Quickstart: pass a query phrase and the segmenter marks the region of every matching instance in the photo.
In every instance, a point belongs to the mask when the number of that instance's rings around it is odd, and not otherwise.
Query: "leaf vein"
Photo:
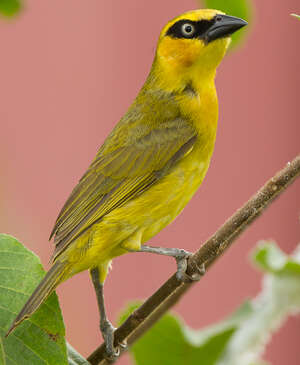
[[[16,334],[14,333],[11,335],[16,338],[21,344],[34,354],[40,359],[47,365],[50,365],[47,360],[46,360],[40,356],[37,352],[23,341],[22,340],[20,337],[16,336]]]
[[[2,338],[0,338],[0,346],[2,350],[3,365],[6,365],[5,353],[4,349],[3,342]]]
[[[23,273],[27,273],[28,275],[28,270],[24,270],[16,268],[10,267],[0,267],[0,270],[5,270],[18,271]],[[30,276],[33,277],[33,275]]]
[[[30,257],[30,255],[28,253],[18,252],[7,250],[0,250],[0,253],[8,253],[12,254],[25,256]]]
[[[59,324],[60,320],[60,319],[58,315],[57,311],[54,310],[50,305],[45,302],[42,304],[44,305],[48,308],[49,308],[52,313],[54,313],[55,316],[58,321]],[[24,295],[28,296],[31,294],[21,292],[11,288],[2,286],[1,284],[0,287],[0,288],[4,289],[19,293]],[[18,313],[14,312],[10,311],[10,313],[16,314]],[[8,310],[5,308],[0,306],[2,308]]]
[[[14,359],[10,357],[6,352],[5,355],[10,361],[11,359],[11,363],[12,362],[17,365],[18,365]]]

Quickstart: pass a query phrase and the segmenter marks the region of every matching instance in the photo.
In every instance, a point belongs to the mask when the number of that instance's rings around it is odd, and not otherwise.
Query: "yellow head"
[[[201,9],[185,13],[177,17],[168,23],[163,29],[160,35],[155,61],[157,72],[163,73],[168,75],[172,78],[188,78],[193,75],[214,76],[216,68],[224,56],[230,42],[230,35],[247,24],[244,20],[235,17],[229,16],[217,10],[205,9]]]

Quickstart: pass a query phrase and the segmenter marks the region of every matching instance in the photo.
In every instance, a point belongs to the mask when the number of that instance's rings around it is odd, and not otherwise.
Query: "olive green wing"
[[[178,118],[162,123],[154,129],[145,124],[132,125],[130,129],[125,126],[118,127],[106,141],[97,154],[96,158],[71,194],[61,211],[55,225],[50,238],[55,235],[54,239],[56,246],[54,258],[67,248],[69,244],[79,237],[95,223],[100,221],[105,215],[136,197],[170,172],[176,163],[192,149],[196,139],[195,129],[184,120]],[[121,147],[115,147],[115,135],[121,133],[123,138]]]

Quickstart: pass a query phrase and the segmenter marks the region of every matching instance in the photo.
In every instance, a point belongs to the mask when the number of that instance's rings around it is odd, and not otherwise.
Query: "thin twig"
[[[269,204],[287,188],[300,174],[300,154],[293,161],[288,163],[285,168],[280,171],[272,178],[241,208],[221,226],[215,234],[205,243],[200,248],[191,258],[189,262],[187,273],[190,275],[196,274],[197,267],[204,265],[206,270],[213,264],[245,229],[266,209]],[[136,310],[132,313],[122,325],[115,331],[115,345],[127,340],[128,344],[132,344],[139,337],[144,333],[171,307],[176,303],[179,299],[194,283],[182,283],[177,280],[174,274],[150,297]],[[105,358],[105,348],[103,344],[87,358],[91,365],[108,364]]]

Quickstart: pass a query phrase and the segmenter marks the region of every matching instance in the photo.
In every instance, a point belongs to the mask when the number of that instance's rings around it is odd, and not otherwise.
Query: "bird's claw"
[[[198,266],[196,262],[192,258],[193,254],[189,252],[184,250],[180,250],[179,254],[175,257],[177,264],[177,269],[176,276],[177,278],[180,282],[189,283],[200,280],[201,276],[203,276],[205,272],[205,265]],[[188,265],[188,263],[191,269],[192,273],[190,276],[187,272]]]
[[[119,343],[119,347],[121,347],[121,349],[126,350],[128,346],[127,341],[125,340]]]
[[[114,335],[115,329],[111,323],[111,322],[107,320],[103,320],[100,324],[100,329],[102,333],[102,335],[104,339],[106,350],[105,358],[110,362],[114,362],[119,356],[120,354],[120,350],[118,347],[114,347]]]
[[[120,349],[118,347],[114,347],[113,351],[109,350],[106,346],[106,350],[104,354],[104,358],[106,359],[108,363],[113,363],[119,358],[120,354]]]
[[[114,363],[118,358],[120,355],[121,351],[125,351],[126,350],[128,346],[126,341],[122,341],[124,342],[120,342],[118,346],[114,346],[113,349],[113,353],[110,348],[109,350],[106,346],[106,351],[105,356],[106,360],[110,363]]]
[[[119,342],[118,346],[114,346],[114,333],[116,329],[112,325],[108,320],[103,320],[100,325],[100,329],[103,335],[104,341],[105,341],[106,351],[105,357],[108,362],[112,363],[116,361],[116,360],[120,355],[120,348],[124,351],[127,347],[127,341]]]

